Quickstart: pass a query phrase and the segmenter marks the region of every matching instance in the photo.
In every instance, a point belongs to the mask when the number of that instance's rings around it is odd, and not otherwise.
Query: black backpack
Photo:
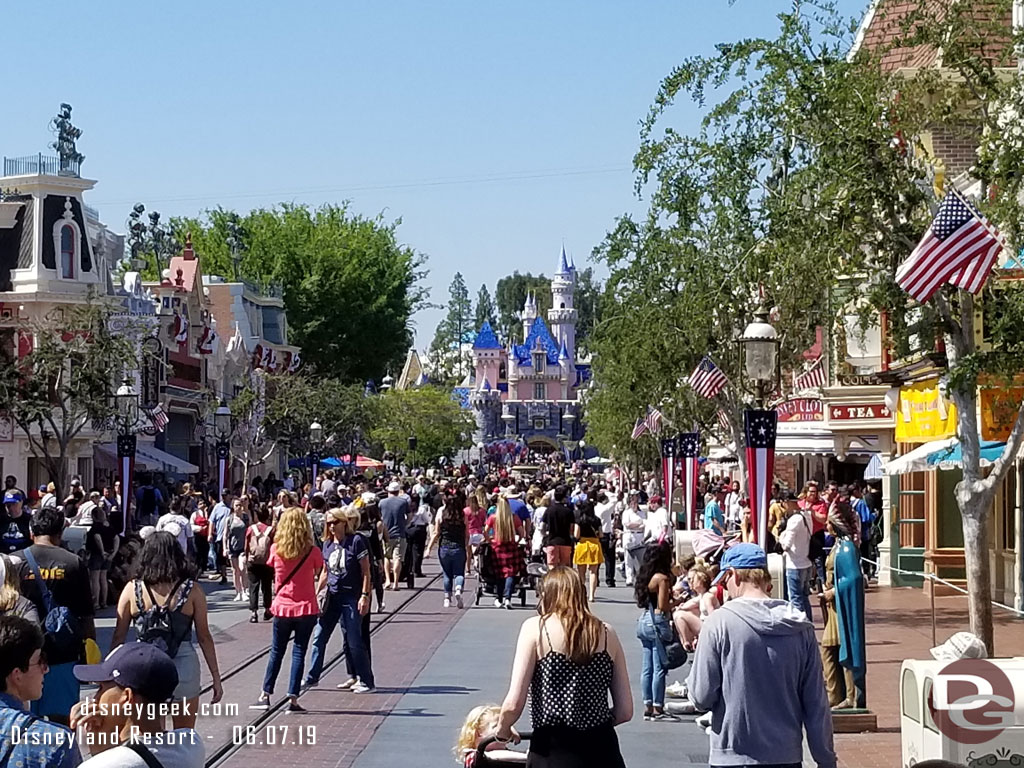
[[[175,658],[180,645],[186,638],[176,633],[173,625],[172,616],[187,599],[195,581],[189,579],[182,579],[172,589],[165,604],[159,604],[150,587],[144,585],[152,604],[147,610],[142,597],[143,582],[137,579],[135,583],[135,595],[139,613],[135,620],[138,640],[151,644],[161,649],[171,658]],[[180,587],[182,591],[175,601],[174,599]]]

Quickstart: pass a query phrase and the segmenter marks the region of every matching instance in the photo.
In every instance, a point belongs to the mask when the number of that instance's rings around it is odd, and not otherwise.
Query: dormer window
[[[543,351],[537,351],[533,353],[534,373],[539,374],[545,373],[544,372],[545,355]]]
[[[60,228],[60,277],[64,279],[74,279],[76,275],[75,265],[76,260],[75,237],[76,233],[74,229],[71,225],[65,224]]]

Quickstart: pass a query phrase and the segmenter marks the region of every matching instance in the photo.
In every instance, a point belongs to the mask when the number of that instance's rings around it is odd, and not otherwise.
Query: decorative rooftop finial
[[[82,131],[71,123],[72,108],[70,104],[62,103],[58,114],[50,123],[51,130],[57,134],[57,139],[50,146],[58,152],[60,169],[59,174],[63,176],[78,176],[81,164],[86,157],[76,149],[76,141],[82,136]]]
[[[186,233],[186,239],[185,246],[182,252],[183,259],[187,261],[195,259],[195,254],[192,243],[191,232]]]

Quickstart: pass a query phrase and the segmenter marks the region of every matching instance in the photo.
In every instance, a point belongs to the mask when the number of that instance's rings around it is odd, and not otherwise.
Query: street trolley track
[[[225,763],[245,745],[244,740],[229,738],[209,753],[205,764],[206,768],[217,768]],[[398,616],[421,594],[441,578],[442,574],[438,573],[424,582],[422,586],[416,587],[408,591],[412,594],[400,607],[384,616],[370,631],[371,637]],[[269,709],[262,711],[253,719],[245,724],[242,728],[257,728],[268,723],[282,713],[289,700],[289,696],[282,696],[276,703],[272,703]],[[270,652],[269,645],[255,656],[234,666],[222,677],[222,681],[242,671]],[[341,650],[325,662],[321,676],[321,680],[344,659],[344,651]],[[203,689],[204,693],[212,689],[212,684]],[[290,663],[290,656],[285,658],[285,663]]]

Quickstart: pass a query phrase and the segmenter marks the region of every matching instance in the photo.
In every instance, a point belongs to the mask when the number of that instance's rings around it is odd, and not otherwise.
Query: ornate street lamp
[[[753,383],[757,408],[763,407],[766,396],[775,390],[781,378],[779,368],[779,349],[781,341],[776,330],[768,321],[768,313],[760,304],[752,321],[737,340],[743,353],[744,370],[748,379]]]
[[[318,421],[314,420],[310,425],[309,429],[310,447],[311,445],[309,460],[311,471],[311,481],[314,485],[313,491],[317,490],[315,486],[320,461],[323,436],[323,427]]]
[[[121,490],[121,497],[123,525],[121,533],[126,533],[135,529],[131,513],[133,494],[131,486],[137,447],[136,427],[138,427],[139,397],[130,378],[126,376],[116,391],[114,399],[117,413],[118,433],[117,443],[118,467]]]
[[[216,455],[218,463],[218,487],[221,497],[229,484],[230,460],[230,437],[232,430],[232,415],[230,409],[223,398],[214,413],[213,421],[217,439],[216,444]]]

